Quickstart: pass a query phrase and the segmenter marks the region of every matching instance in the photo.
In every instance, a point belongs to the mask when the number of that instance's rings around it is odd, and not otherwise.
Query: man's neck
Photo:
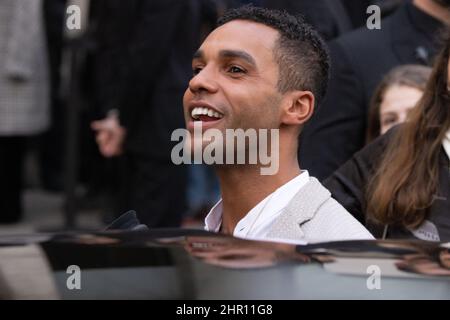
[[[450,25],[450,9],[446,8],[431,0],[414,0],[413,3],[417,8],[438,20],[447,25]]]
[[[275,175],[261,175],[259,166],[236,166],[230,167],[224,166],[216,169],[218,175],[221,187],[223,212],[222,221],[222,233],[233,234],[235,226],[246,214],[260,202],[274,191],[300,174],[300,170],[297,159],[287,164],[280,162],[280,168]]]

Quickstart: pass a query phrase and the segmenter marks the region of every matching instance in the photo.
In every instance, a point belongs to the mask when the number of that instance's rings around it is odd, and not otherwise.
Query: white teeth
[[[197,119],[198,119],[200,115],[206,115],[210,117],[219,118],[219,119],[223,117],[223,115],[211,109],[207,108],[195,107],[197,108],[192,109],[191,114],[192,118]]]

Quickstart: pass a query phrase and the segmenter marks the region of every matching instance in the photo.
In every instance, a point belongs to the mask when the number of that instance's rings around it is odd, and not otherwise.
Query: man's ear
[[[312,92],[308,91],[292,91],[287,94],[283,102],[282,115],[281,120],[283,124],[290,125],[298,125],[303,124],[309,120],[312,115],[314,111],[315,98]]]

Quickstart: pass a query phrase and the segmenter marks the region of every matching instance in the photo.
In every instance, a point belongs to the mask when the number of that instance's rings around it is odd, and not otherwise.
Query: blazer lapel
[[[316,178],[311,177],[309,182],[302,188],[301,188],[275,222],[268,236],[272,238],[297,239],[303,239],[305,235],[301,227],[305,223],[312,219],[321,205],[332,196],[326,188],[325,189]]]

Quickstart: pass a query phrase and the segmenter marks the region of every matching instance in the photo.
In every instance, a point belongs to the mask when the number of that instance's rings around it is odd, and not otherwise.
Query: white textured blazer
[[[274,239],[299,240],[310,242],[316,242],[346,240],[375,239],[370,232],[339,204],[336,200],[331,197],[331,193],[315,178],[311,177],[309,182],[297,193],[288,205],[276,220],[268,234],[268,238]]]
[[[39,134],[49,126],[50,119],[49,106],[49,79],[46,41],[45,37],[42,4],[42,0],[0,0],[0,136],[7,136]]]

